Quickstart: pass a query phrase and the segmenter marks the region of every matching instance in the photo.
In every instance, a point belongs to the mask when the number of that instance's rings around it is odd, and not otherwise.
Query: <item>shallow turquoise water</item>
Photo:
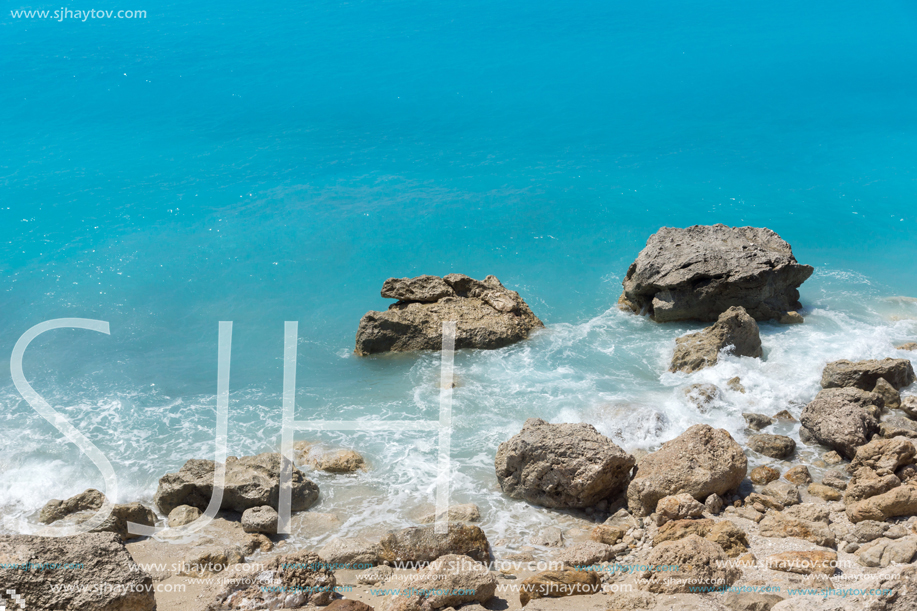
[[[917,7],[911,2],[776,2],[753,7],[729,3],[363,2],[202,3],[146,2],[147,19],[62,22],[0,17],[0,290],[0,372],[21,332],[46,319],[76,316],[110,321],[112,336],[62,330],[36,341],[25,360],[31,383],[107,453],[117,469],[123,500],[150,497],[161,474],[212,452],[218,320],[234,320],[230,453],[274,450],[279,436],[283,321],[300,321],[298,417],[430,418],[437,414],[435,355],[358,359],[350,355],[358,319],[367,310],[387,307],[378,290],[386,277],[459,272],[481,278],[490,273],[521,293],[549,328],[525,344],[492,353],[459,354],[454,494],[495,510],[513,507],[495,491],[493,451],[530,416],[591,422],[629,449],[650,447],[700,420],[728,427],[741,440],[741,411],[774,412],[812,398],[825,360],[897,354],[893,344],[917,337],[917,303],[888,297],[917,296],[915,188],[917,184]],[[679,398],[687,379],[664,373],[674,339],[692,325],[659,326],[615,311],[621,278],[649,235],[661,226],[715,223],[771,227],[791,243],[799,260],[818,269],[801,290],[808,324],[792,328],[764,325],[766,362],[728,361],[691,379],[720,383],[738,373],[752,390],[700,416]],[[28,515],[47,500],[101,484],[95,469],[18,397],[7,374],[0,375],[0,504],[10,513]],[[328,435],[367,454],[375,469],[359,479],[322,478],[322,507],[360,524],[399,524],[412,508],[432,501],[435,443],[420,433]],[[529,528],[491,512],[487,528],[502,532]]]

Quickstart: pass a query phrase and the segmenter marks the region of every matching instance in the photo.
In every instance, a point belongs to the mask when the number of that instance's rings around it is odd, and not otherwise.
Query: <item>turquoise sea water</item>
[[[363,312],[387,307],[378,290],[386,277],[461,272],[480,278],[492,273],[523,296],[548,327],[527,342],[504,350],[457,356],[454,499],[480,503],[489,535],[524,532],[543,517],[500,497],[492,471],[495,446],[519,430],[526,417],[590,422],[630,451],[653,446],[701,420],[725,427],[742,440],[741,411],[798,410],[816,391],[819,372],[826,360],[897,355],[894,344],[917,339],[917,301],[893,298],[917,296],[917,5],[907,1],[738,4],[734,2],[275,2],[268,6],[230,1],[115,3],[105,1],[81,8],[147,10],[147,19],[17,20],[7,10],[60,8],[12,3],[0,18],[0,506],[7,515],[31,516],[45,501],[103,484],[94,467],[18,396],[7,372],[12,344],[32,325],[57,317],[109,320],[112,336],[60,330],[36,340],[25,359],[31,384],[108,454],[120,479],[119,500],[150,500],[158,478],[190,458],[212,456],[218,320],[234,320],[229,443],[231,454],[276,450],[279,434],[284,320],[300,321],[297,418],[435,418],[438,410],[436,354],[359,359],[349,354]],[[762,326],[766,354],[763,362],[735,358],[689,378],[665,373],[675,337],[698,325],[657,325],[614,309],[627,266],[658,227],[716,223],[771,227],[792,244],[798,259],[817,268],[801,291],[808,323],[800,327]],[[348,530],[406,523],[413,510],[432,504],[436,442],[423,433],[328,433],[325,440],[361,450],[374,466],[369,474],[352,478],[317,476],[323,496],[318,510],[338,513]],[[726,397],[703,415],[685,403],[679,389],[696,381],[722,382],[740,374],[750,393]]]

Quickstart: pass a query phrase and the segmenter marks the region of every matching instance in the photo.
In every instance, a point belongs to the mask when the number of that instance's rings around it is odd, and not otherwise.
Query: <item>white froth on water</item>
[[[845,272],[819,273],[812,279],[804,325],[760,324],[765,357],[761,360],[723,355],[717,365],[689,375],[667,372],[676,337],[703,327],[699,324],[661,324],[612,308],[582,323],[554,323],[525,342],[497,351],[460,351],[455,358],[454,424],[451,473],[452,503],[477,502],[483,514],[482,525],[492,542],[519,543],[549,524],[577,518],[504,497],[496,481],[493,462],[498,445],[519,431],[526,418],[590,423],[629,452],[651,450],[699,422],[727,429],[738,442],[747,441],[742,412],[773,414],[785,409],[797,417],[818,391],[822,368],[830,360],[915,356],[894,346],[917,338],[917,301],[881,295],[865,278]],[[321,499],[312,512],[335,515],[323,528],[306,514],[294,522],[294,545],[319,545],[330,536],[377,535],[387,529],[412,525],[420,514],[432,511],[437,473],[437,437],[430,432],[373,430],[370,421],[392,419],[439,419],[439,355],[429,353],[361,361],[374,372],[372,388],[339,387],[326,392],[317,384],[299,389],[297,418],[366,419],[367,431],[299,433],[297,439],[317,440],[362,452],[371,469],[350,476],[308,472],[321,488]],[[120,485],[117,501],[152,500],[158,478],[192,458],[212,458],[216,400],[212,396],[169,398],[150,390],[142,392],[60,387],[53,394],[53,403],[103,450],[115,466]],[[0,442],[0,512],[32,519],[47,499],[65,497],[103,483],[93,466],[8,388],[0,398],[6,435]],[[246,389],[231,392],[229,447],[234,456],[278,450],[281,397],[276,390]],[[721,393],[704,414],[686,399],[683,388],[698,383],[717,385]],[[777,425],[773,431],[791,435],[799,445],[798,426]],[[726,381],[738,376],[747,393],[729,390]],[[748,451],[751,465],[775,462]]]

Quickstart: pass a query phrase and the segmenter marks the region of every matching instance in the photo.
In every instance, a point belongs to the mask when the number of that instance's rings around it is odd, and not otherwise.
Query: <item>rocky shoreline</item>
[[[523,511],[550,512],[556,523],[536,534],[491,541],[483,524],[496,518],[473,502],[449,507],[447,534],[437,533],[432,514],[417,517],[417,525],[361,537],[332,538],[310,550],[278,532],[279,453],[227,458],[222,502],[216,519],[192,537],[166,531],[148,538],[130,534],[126,522],[178,528],[199,519],[213,494],[215,462],[196,458],[160,478],[152,508],[137,502],[113,506],[112,516],[93,533],[55,539],[33,536],[0,536],[0,590],[14,590],[28,609],[85,609],[93,611],[300,609],[410,611],[506,609],[718,609],[736,611],[850,610],[903,611],[917,607],[917,424],[917,380],[911,360],[917,344],[902,344],[900,359],[826,362],[817,395],[810,402],[773,414],[745,413],[748,441],[743,448],[726,429],[697,423],[651,452],[633,455],[586,423],[551,423],[532,417],[493,454],[495,485]],[[659,230],[627,272],[620,307],[660,322],[692,319],[714,324],[676,339],[670,370],[686,376],[716,365],[723,353],[750,359],[766,358],[757,322],[802,323],[798,289],[813,269],[797,263],[788,244],[768,229],[717,226]],[[521,341],[543,325],[519,294],[489,276],[482,282],[460,274],[386,280],[381,296],[399,300],[385,312],[368,312],[359,323],[356,355],[437,349],[442,341],[441,322],[458,320],[457,348],[495,349]],[[293,517],[310,524],[328,520],[330,535],[340,522],[311,510],[321,494],[309,471],[340,476],[373,469],[356,450],[299,442],[293,472]],[[101,491],[88,490],[66,500],[50,500],[37,517],[41,525],[79,525],[107,502]],[[687,399],[703,414],[722,390],[708,383],[685,386]],[[730,391],[747,393],[741,378],[728,380]],[[806,453],[786,433],[797,429]],[[31,569],[37,561],[55,568]],[[58,567],[81,564],[79,571]]]

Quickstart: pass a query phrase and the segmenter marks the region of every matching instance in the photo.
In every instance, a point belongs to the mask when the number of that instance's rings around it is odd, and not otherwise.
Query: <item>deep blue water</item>
[[[34,387],[76,422],[115,462],[125,498],[149,498],[163,472],[212,451],[217,322],[235,321],[230,451],[271,450],[278,439],[283,321],[300,321],[299,415],[430,416],[436,409],[433,355],[364,359],[349,356],[360,315],[387,305],[378,292],[385,277],[459,272],[482,278],[493,273],[525,298],[549,329],[524,345],[493,353],[460,354],[457,410],[472,417],[458,426],[456,494],[500,505],[492,475],[493,449],[531,416],[591,422],[629,448],[649,447],[697,418],[677,398],[685,379],[663,374],[673,339],[692,325],[657,326],[613,310],[627,266],[658,227],[714,223],[771,227],[792,244],[798,259],[818,269],[801,290],[809,319],[803,330],[764,325],[768,364],[725,363],[704,375],[715,382],[737,367],[759,383],[758,410],[810,399],[826,359],[896,354],[892,344],[917,336],[917,304],[887,297],[917,295],[917,5],[908,1],[735,3],[731,2],[273,2],[269,6],[230,1],[114,3],[105,0],[84,8],[147,10],[147,19],[68,21],[12,18],[8,9],[60,7],[6,3],[0,22],[0,488],[7,505],[27,514],[48,499],[98,485],[96,472],[16,395],[8,375],[8,356],[17,338],[32,325],[60,316],[109,320],[112,336],[62,330],[36,341],[25,360]],[[327,480],[323,506],[346,512],[334,499],[340,487],[366,485],[392,500],[389,522],[400,519],[399,508],[425,502],[433,446],[414,433],[387,438],[331,436],[366,451],[376,470],[356,484]],[[605,410],[621,402],[661,418],[656,429]],[[741,439],[742,397],[721,409]]]

